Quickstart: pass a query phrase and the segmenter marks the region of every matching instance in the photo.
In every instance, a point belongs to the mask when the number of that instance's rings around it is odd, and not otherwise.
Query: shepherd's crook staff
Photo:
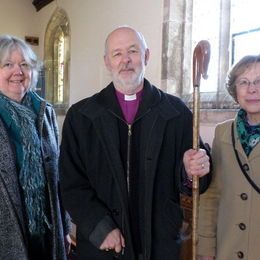
[[[202,40],[197,45],[194,50],[193,55],[193,149],[199,150],[199,125],[200,95],[200,89],[199,91],[201,75],[205,79],[207,79],[207,73],[208,65],[210,57],[210,45],[208,41]],[[196,260],[198,239],[198,219],[199,197],[199,176],[193,176],[192,187],[192,197],[193,201],[192,212],[192,250],[193,260]]]

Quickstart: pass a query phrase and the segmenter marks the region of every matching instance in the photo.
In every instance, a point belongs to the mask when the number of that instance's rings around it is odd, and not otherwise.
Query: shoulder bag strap
[[[247,180],[255,190],[259,193],[260,193],[260,189],[256,184],[250,177],[246,171],[243,167],[242,163],[240,159],[237,151],[235,147],[235,143],[234,130],[234,122],[232,122],[231,131],[232,139],[232,143],[234,151],[234,152],[236,156],[237,161],[240,167],[242,172],[246,178]]]

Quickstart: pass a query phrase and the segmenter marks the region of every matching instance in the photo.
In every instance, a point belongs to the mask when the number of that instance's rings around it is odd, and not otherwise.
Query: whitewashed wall
[[[30,0],[0,0],[0,34],[10,34],[15,35],[22,38],[26,35],[31,35],[34,31],[35,24],[34,23],[34,17],[35,9]]]

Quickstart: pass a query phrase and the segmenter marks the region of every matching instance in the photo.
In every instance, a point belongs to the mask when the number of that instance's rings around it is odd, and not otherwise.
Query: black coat
[[[106,259],[113,259],[113,252],[106,252],[98,249],[100,244],[93,240],[93,231],[100,242],[116,225],[122,231],[126,241],[126,247],[124,255],[120,255],[119,259],[135,260],[129,223],[129,210],[127,188],[124,170],[119,150],[119,139],[118,118],[122,117],[119,104],[116,99],[114,87],[112,83],[98,94],[79,102],[70,108],[65,119],[63,130],[60,161],[62,193],[65,207],[69,212],[77,228],[77,250],[79,259],[89,260]],[[144,220],[144,255],[146,260],[178,259],[179,249],[179,231],[182,224],[182,211],[179,204],[180,200],[179,195],[182,188],[182,163],[183,153],[192,146],[192,116],[190,111],[179,98],[164,93],[145,80],[142,101],[136,118],[140,124],[140,169],[144,176],[144,196],[143,200]],[[201,181],[201,190],[205,190],[208,185],[208,177],[203,177]]]

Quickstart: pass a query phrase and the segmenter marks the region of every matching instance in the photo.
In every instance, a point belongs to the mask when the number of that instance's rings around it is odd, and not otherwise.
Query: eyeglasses
[[[236,87],[237,86],[241,88],[245,88],[250,86],[251,84],[255,86],[255,87],[260,89],[260,78],[258,78],[256,79],[252,82],[247,79],[241,79],[236,83]]]

